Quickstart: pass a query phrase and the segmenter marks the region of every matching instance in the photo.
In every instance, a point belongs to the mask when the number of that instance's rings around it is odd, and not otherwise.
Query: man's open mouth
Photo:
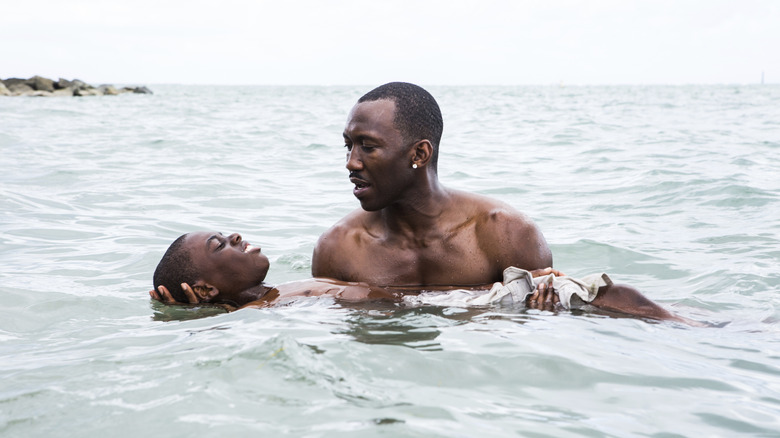
[[[350,180],[355,186],[355,190],[359,190],[364,189],[370,186],[370,184],[366,181],[355,177],[351,177]]]
[[[349,177],[350,183],[354,184],[353,195],[360,198],[368,191],[371,186],[369,182],[361,178],[357,172],[350,172]]]

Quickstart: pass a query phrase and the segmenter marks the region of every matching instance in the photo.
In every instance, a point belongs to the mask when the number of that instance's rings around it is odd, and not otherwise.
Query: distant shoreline
[[[25,96],[48,97],[59,97],[117,95],[126,93],[145,94],[153,94],[151,90],[144,86],[118,88],[109,84],[102,84],[96,87],[77,79],[69,80],[62,78],[56,81],[36,75],[28,79],[16,78],[0,79],[0,96]]]

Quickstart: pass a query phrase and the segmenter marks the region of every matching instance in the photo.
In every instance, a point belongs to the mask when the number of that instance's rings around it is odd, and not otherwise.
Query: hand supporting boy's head
[[[176,239],[170,246],[159,263],[153,275],[153,280],[155,291],[161,285],[166,287],[177,302],[189,302],[180,284],[188,283],[201,302],[215,302],[216,299],[228,301],[234,300],[240,293],[261,284],[267,274],[270,264],[266,256],[261,252],[261,248],[250,245],[236,233],[226,236],[221,233],[204,231],[185,234]]]

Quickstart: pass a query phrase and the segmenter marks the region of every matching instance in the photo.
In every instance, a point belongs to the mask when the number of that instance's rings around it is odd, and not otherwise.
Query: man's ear
[[[416,164],[418,167],[422,167],[428,164],[432,158],[433,154],[433,147],[430,141],[426,139],[417,142],[413,145],[412,149],[413,153],[412,164]]]
[[[192,286],[192,288],[198,298],[200,302],[209,302],[215,298],[219,294],[219,290],[214,286],[202,280],[197,280]]]

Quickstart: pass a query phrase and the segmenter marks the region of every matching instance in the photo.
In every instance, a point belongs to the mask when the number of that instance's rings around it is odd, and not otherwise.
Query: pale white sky
[[[0,0],[0,78],[33,76],[77,78],[93,83],[124,83],[374,85],[399,79],[424,85],[495,84],[668,84],[759,83],[763,71],[766,83],[780,83],[780,0],[638,0],[548,0],[544,1],[372,0],[219,0],[42,0],[31,2]]]

